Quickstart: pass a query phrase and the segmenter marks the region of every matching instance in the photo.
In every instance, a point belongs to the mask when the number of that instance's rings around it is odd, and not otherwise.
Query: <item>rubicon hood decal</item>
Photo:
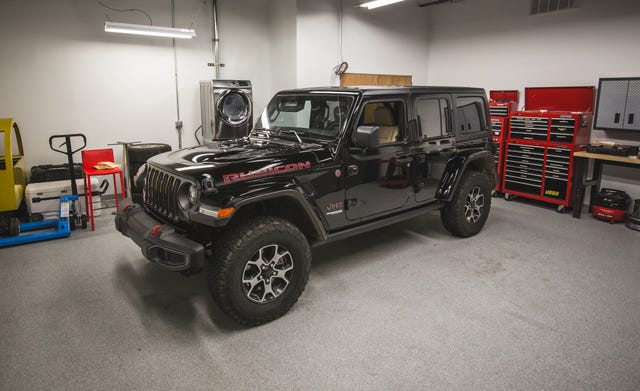
[[[274,166],[268,166],[255,170],[245,172],[241,172],[225,174],[222,177],[223,182],[226,183],[241,181],[249,179],[293,172],[300,171],[311,168],[311,161],[303,161],[305,162],[300,162],[285,164]]]

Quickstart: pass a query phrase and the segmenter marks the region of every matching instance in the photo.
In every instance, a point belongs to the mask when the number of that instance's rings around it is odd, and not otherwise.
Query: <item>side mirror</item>
[[[356,131],[356,136],[355,143],[356,147],[363,148],[377,148],[379,145],[379,126],[359,126]]]

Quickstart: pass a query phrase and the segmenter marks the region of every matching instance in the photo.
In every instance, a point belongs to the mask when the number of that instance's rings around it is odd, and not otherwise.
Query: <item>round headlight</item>
[[[185,184],[180,187],[178,197],[178,201],[180,206],[183,210],[187,211],[193,208],[197,202],[198,194],[198,190],[196,186],[192,184]]]
[[[133,179],[133,184],[139,189],[144,187],[144,184],[143,179],[144,181],[146,167],[146,163],[145,163],[140,166],[132,179]]]
[[[196,186],[192,184],[189,188],[189,195],[188,193],[189,201],[190,203],[195,205],[196,201],[197,203],[198,194],[198,190]]]

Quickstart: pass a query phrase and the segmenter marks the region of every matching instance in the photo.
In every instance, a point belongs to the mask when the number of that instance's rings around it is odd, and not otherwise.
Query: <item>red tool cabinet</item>
[[[539,87],[525,89],[525,110],[511,113],[510,117],[509,132],[506,145],[503,175],[503,191],[507,200],[512,195],[530,198],[558,205],[558,211],[563,212],[565,208],[573,205],[573,192],[572,185],[574,161],[573,152],[582,149],[590,140],[594,87]]]
[[[494,190],[498,192],[502,192],[502,173],[504,165],[504,151],[509,125],[509,117],[512,112],[516,111],[519,98],[519,91],[515,90],[492,90],[490,93],[489,109],[491,122],[493,143],[496,147],[496,152],[494,156],[497,178]]]

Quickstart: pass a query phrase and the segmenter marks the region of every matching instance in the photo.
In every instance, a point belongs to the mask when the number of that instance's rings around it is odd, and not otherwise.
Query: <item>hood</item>
[[[206,178],[211,178],[216,186],[225,185],[236,182],[309,169],[323,160],[330,158],[331,154],[329,147],[315,144],[302,144],[282,142],[272,142],[263,143],[244,140],[228,141],[215,143],[164,153],[153,157],[148,161],[153,165],[181,176],[191,178],[199,183]]]

